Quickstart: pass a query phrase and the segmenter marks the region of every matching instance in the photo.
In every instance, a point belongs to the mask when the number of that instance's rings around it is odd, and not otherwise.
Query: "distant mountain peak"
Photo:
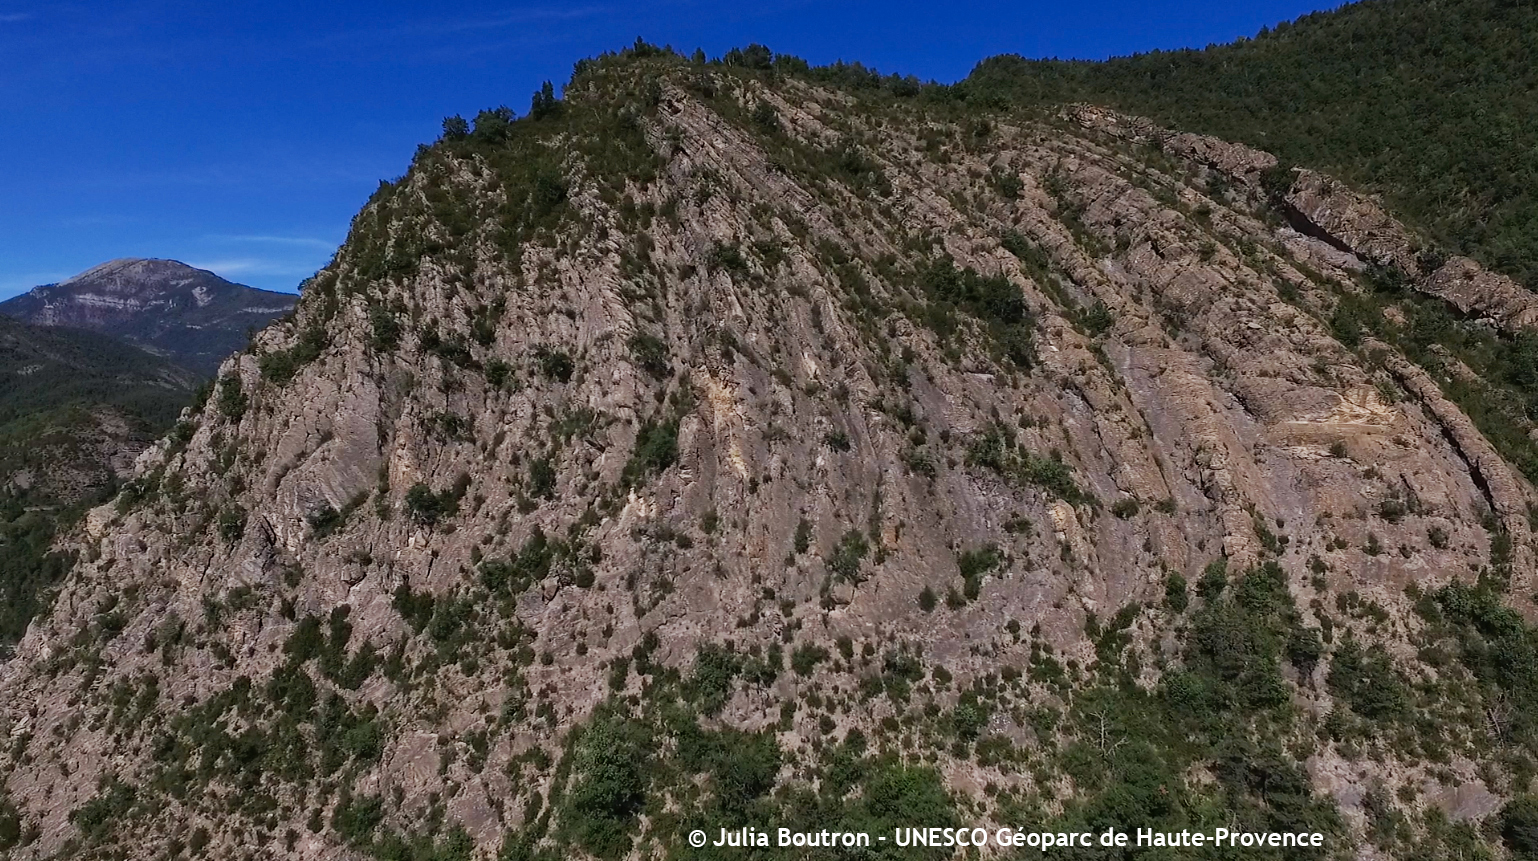
[[[250,331],[260,328],[293,308],[298,296],[256,289],[232,282],[214,273],[175,260],[148,258],[119,258],[102,263],[59,283],[37,287],[28,293],[0,303],[0,312],[32,324],[81,328],[119,337],[206,374],[212,374],[224,357],[245,347]]]
[[[59,283],[60,287],[80,283],[111,283],[112,279],[185,277],[190,279],[200,275],[210,276],[224,280],[212,271],[200,269],[176,260],[157,258],[118,258],[101,263]]]

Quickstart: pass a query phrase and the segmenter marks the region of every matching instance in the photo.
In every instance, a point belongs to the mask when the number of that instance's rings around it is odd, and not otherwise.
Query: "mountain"
[[[1538,820],[1538,629],[1534,629],[1534,308],[1518,284],[1470,259],[1427,254],[1422,237],[1350,184],[1249,147],[1101,109],[994,106],[850,67],[815,69],[755,46],[709,64],[642,45],[580,64],[560,101],[547,87],[522,119],[503,108],[445,122],[445,135],[368,201],[332,263],[306,285],[296,311],[221,365],[208,401],[140,460],[135,478],[58,545],[79,559],[0,671],[0,849],[19,859],[215,857],[434,859],[808,856],[819,850],[683,848],[688,832],[742,828],[869,834],[859,858],[952,858],[955,847],[900,848],[896,828],[962,827],[1101,835],[1108,829],[1320,835],[1322,857],[1449,859],[1531,854]],[[1224,845],[1164,857],[1249,856]]]
[[[115,336],[204,374],[212,374],[225,357],[245,347],[250,333],[291,310],[298,297],[237,285],[209,272],[172,260],[122,259],[104,263],[58,284],[42,286],[0,303],[0,314],[38,325],[76,327]]]
[[[1432,245],[1476,259],[1538,290],[1538,109],[1538,5],[1515,0],[1366,0],[1329,12],[1312,14],[1234,43],[1197,50],[1158,52],[1100,62],[1033,61],[1005,55],[984,61],[959,88],[971,99],[1047,106],[1076,101],[1109,106],[1152,118],[1168,126],[1242,142],[1271,151],[1285,162],[1327,171],[1383,198]]]
[[[49,545],[58,526],[70,524],[84,506],[99,503],[101,494],[115,492],[118,480],[132,477],[133,460],[170,427],[181,409],[192,400],[196,374],[116,339],[83,330],[32,326],[0,316],[0,488],[0,645],[18,640],[40,605],[41,593],[59,577],[59,557],[50,557]]]

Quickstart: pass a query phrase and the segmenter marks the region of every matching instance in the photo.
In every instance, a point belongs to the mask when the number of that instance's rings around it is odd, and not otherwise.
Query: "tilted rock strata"
[[[573,130],[550,140],[566,181],[563,222],[506,252],[494,229],[509,194],[484,156],[440,146],[358,216],[353,237],[296,311],[219,369],[223,382],[184,447],[167,441],[140,462],[161,495],[95,511],[76,540],[83,557],[55,604],[0,669],[0,730],[23,742],[4,755],[6,786],[39,835],[18,857],[45,857],[80,835],[76,812],[108,775],[147,786],[158,772],[148,730],[248,681],[258,689],[282,667],[299,619],[347,607],[352,640],[423,661],[436,646],[401,616],[400,595],[454,596],[478,582],[483,560],[512,559],[537,530],[572,547],[506,606],[540,662],[523,665],[501,644],[408,682],[373,674],[353,688],[319,682],[357,712],[377,707],[387,728],[377,760],[346,775],[355,791],[393,798],[388,822],[401,825],[439,799],[488,851],[521,822],[522,773],[514,758],[536,748],[558,757],[565,733],[607,697],[610,666],[653,638],[652,660],[686,669],[699,643],[916,644],[963,683],[1030,660],[1030,642],[1007,632],[1032,629],[1065,660],[1093,661],[1086,625],[1134,602],[1157,607],[1170,570],[1193,581],[1223,556],[1236,571],[1270,558],[1284,566],[1300,607],[1330,591],[1361,593],[1409,619],[1405,589],[1465,578],[1488,557],[1487,488],[1504,519],[1533,491],[1472,438],[1466,419],[1399,362],[1377,371],[1278,293],[1280,282],[1325,292],[1352,278],[1321,254],[1311,283],[1274,228],[1200,179],[1210,159],[1260,170],[1265,160],[1186,139],[1194,164],[1173,171],[1112,137],[1025,122],[992,122],[983,141],[914,110],[899,123],[864,111],[856,98],[793,82],[774,89],[722,75],[703,97],[686,72],[657,80],[656,109],[634,120],[652,156],[650,180],[607,177]],[[1003,277],[1035,318],[1032,368],[999,356],[984,324],[960,314],[954,332],[926,324],[923,274],[941,255],[982,278]],[[201,798],[157,797],[156,809],[120,826],[124,844],[157,848],[186,827],[211,826],[221,852],[239,841],[221,789]],[[769,689],[735,692],[720,720],[751,731],[774,727],[803,682],[785,672]],[[302,838],[265,844],[274,857],[339,857],[335,834],[304,829],[306,790],[277,785],[284,819]],[[994,545],[1002,555],[974,600],[925,612],[918,596],[962,590],[958,553]],[[293,349],[313,327],[324,327],[326,345],[287,382],[264,375],[260,358]],[[155,674],[144,726],[120,726],[105,691]],[[371,241],[390,249],[425,237],[442,249],[403,273],[372,274]],[[1029,785],[1028,772],[946,760],[954,786]],[[552,705],[548,718],[503,727],[491,718],[520,701],[512,677]],[[777,734],[792,752],[822,733],[804,708]],[[487,726],[499,726],[474,769],[455,740]],[[842,147],[848,175],[808,175],[807,159]],[[1390,522],[1372,514],[1410,487],[1414,512]],[[840,719],[876,735],[886,707]],[[772,134],[743,119],[763,101],[775,107]],[[819,669],[818,683],[855,689],[859,674]],[[569,111],[601,98],[593,83],[568,91]],[[1395,380],[1415,397],[1386,402],[1377,393]],[[472,227],[460,235],[448,200],[469,209]],[[1473,780],[1471,764],[1443,775],[1451,787]],[[1001,714],[998,733],[1028,732]],[[381,308],[401,327],[390,344]]]

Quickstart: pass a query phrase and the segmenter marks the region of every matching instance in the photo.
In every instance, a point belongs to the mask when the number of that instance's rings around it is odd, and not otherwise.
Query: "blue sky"
[[[628,45],[636,38],[713,55],[756,41],[820,64],[842,58],[946,83],[964,77],[980,58],[999,53],[1088,58],[1225,41],[1336,3],[1301,0],[1026,0],[963,3],[788,0],[728,3],[683,1],[546,3],[246,2],[0,0],[0,162],[8,167],[0,192],[0,299],[63,278],[110,258],[135,256],[179,258],[251,286],[290,291],[329,260],[352,216],[378,183],[403,173],[417,144],[435,139],[443,116],[504,104],[526,111],[530,94],[545,79],[563,82],[577,59]]]

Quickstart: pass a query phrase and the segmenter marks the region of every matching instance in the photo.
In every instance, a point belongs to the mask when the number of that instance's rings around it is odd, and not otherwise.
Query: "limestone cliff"
[[[307,285],[297,312],[222,366],[216,391],[183,435],[145,454],[135,482],[73,537],[82,561],[0,674],[0,771],[18,829],[14,857],[427,857],[666,854],[704,809],[719,821],[890,821],[877,799],[934,781],[924,814],[987,823],[1100,820],[1199,823],[1212,816],[1330,831],[1333,854],[1373,856],[1384,810],[1405,809],[1404,846],[1440,853],[1522,788],[1517,750],[1530,730],[1454,652],[1475,578],[1532,589],[1531,481],[1393,340],[1342,336],[1337,311],[1367,292],[1363,242],[1338,230],[1333,241],[1289,227],[1261,185],[1273,161],[1201,138],[1146,141],[1054,115],[962,113],[941,100],[841,89],[798,78],[641,52],[581,65],[562,102],[539,101],[531,118],[489,112],[448,132],[366,205],[334,263]]]

